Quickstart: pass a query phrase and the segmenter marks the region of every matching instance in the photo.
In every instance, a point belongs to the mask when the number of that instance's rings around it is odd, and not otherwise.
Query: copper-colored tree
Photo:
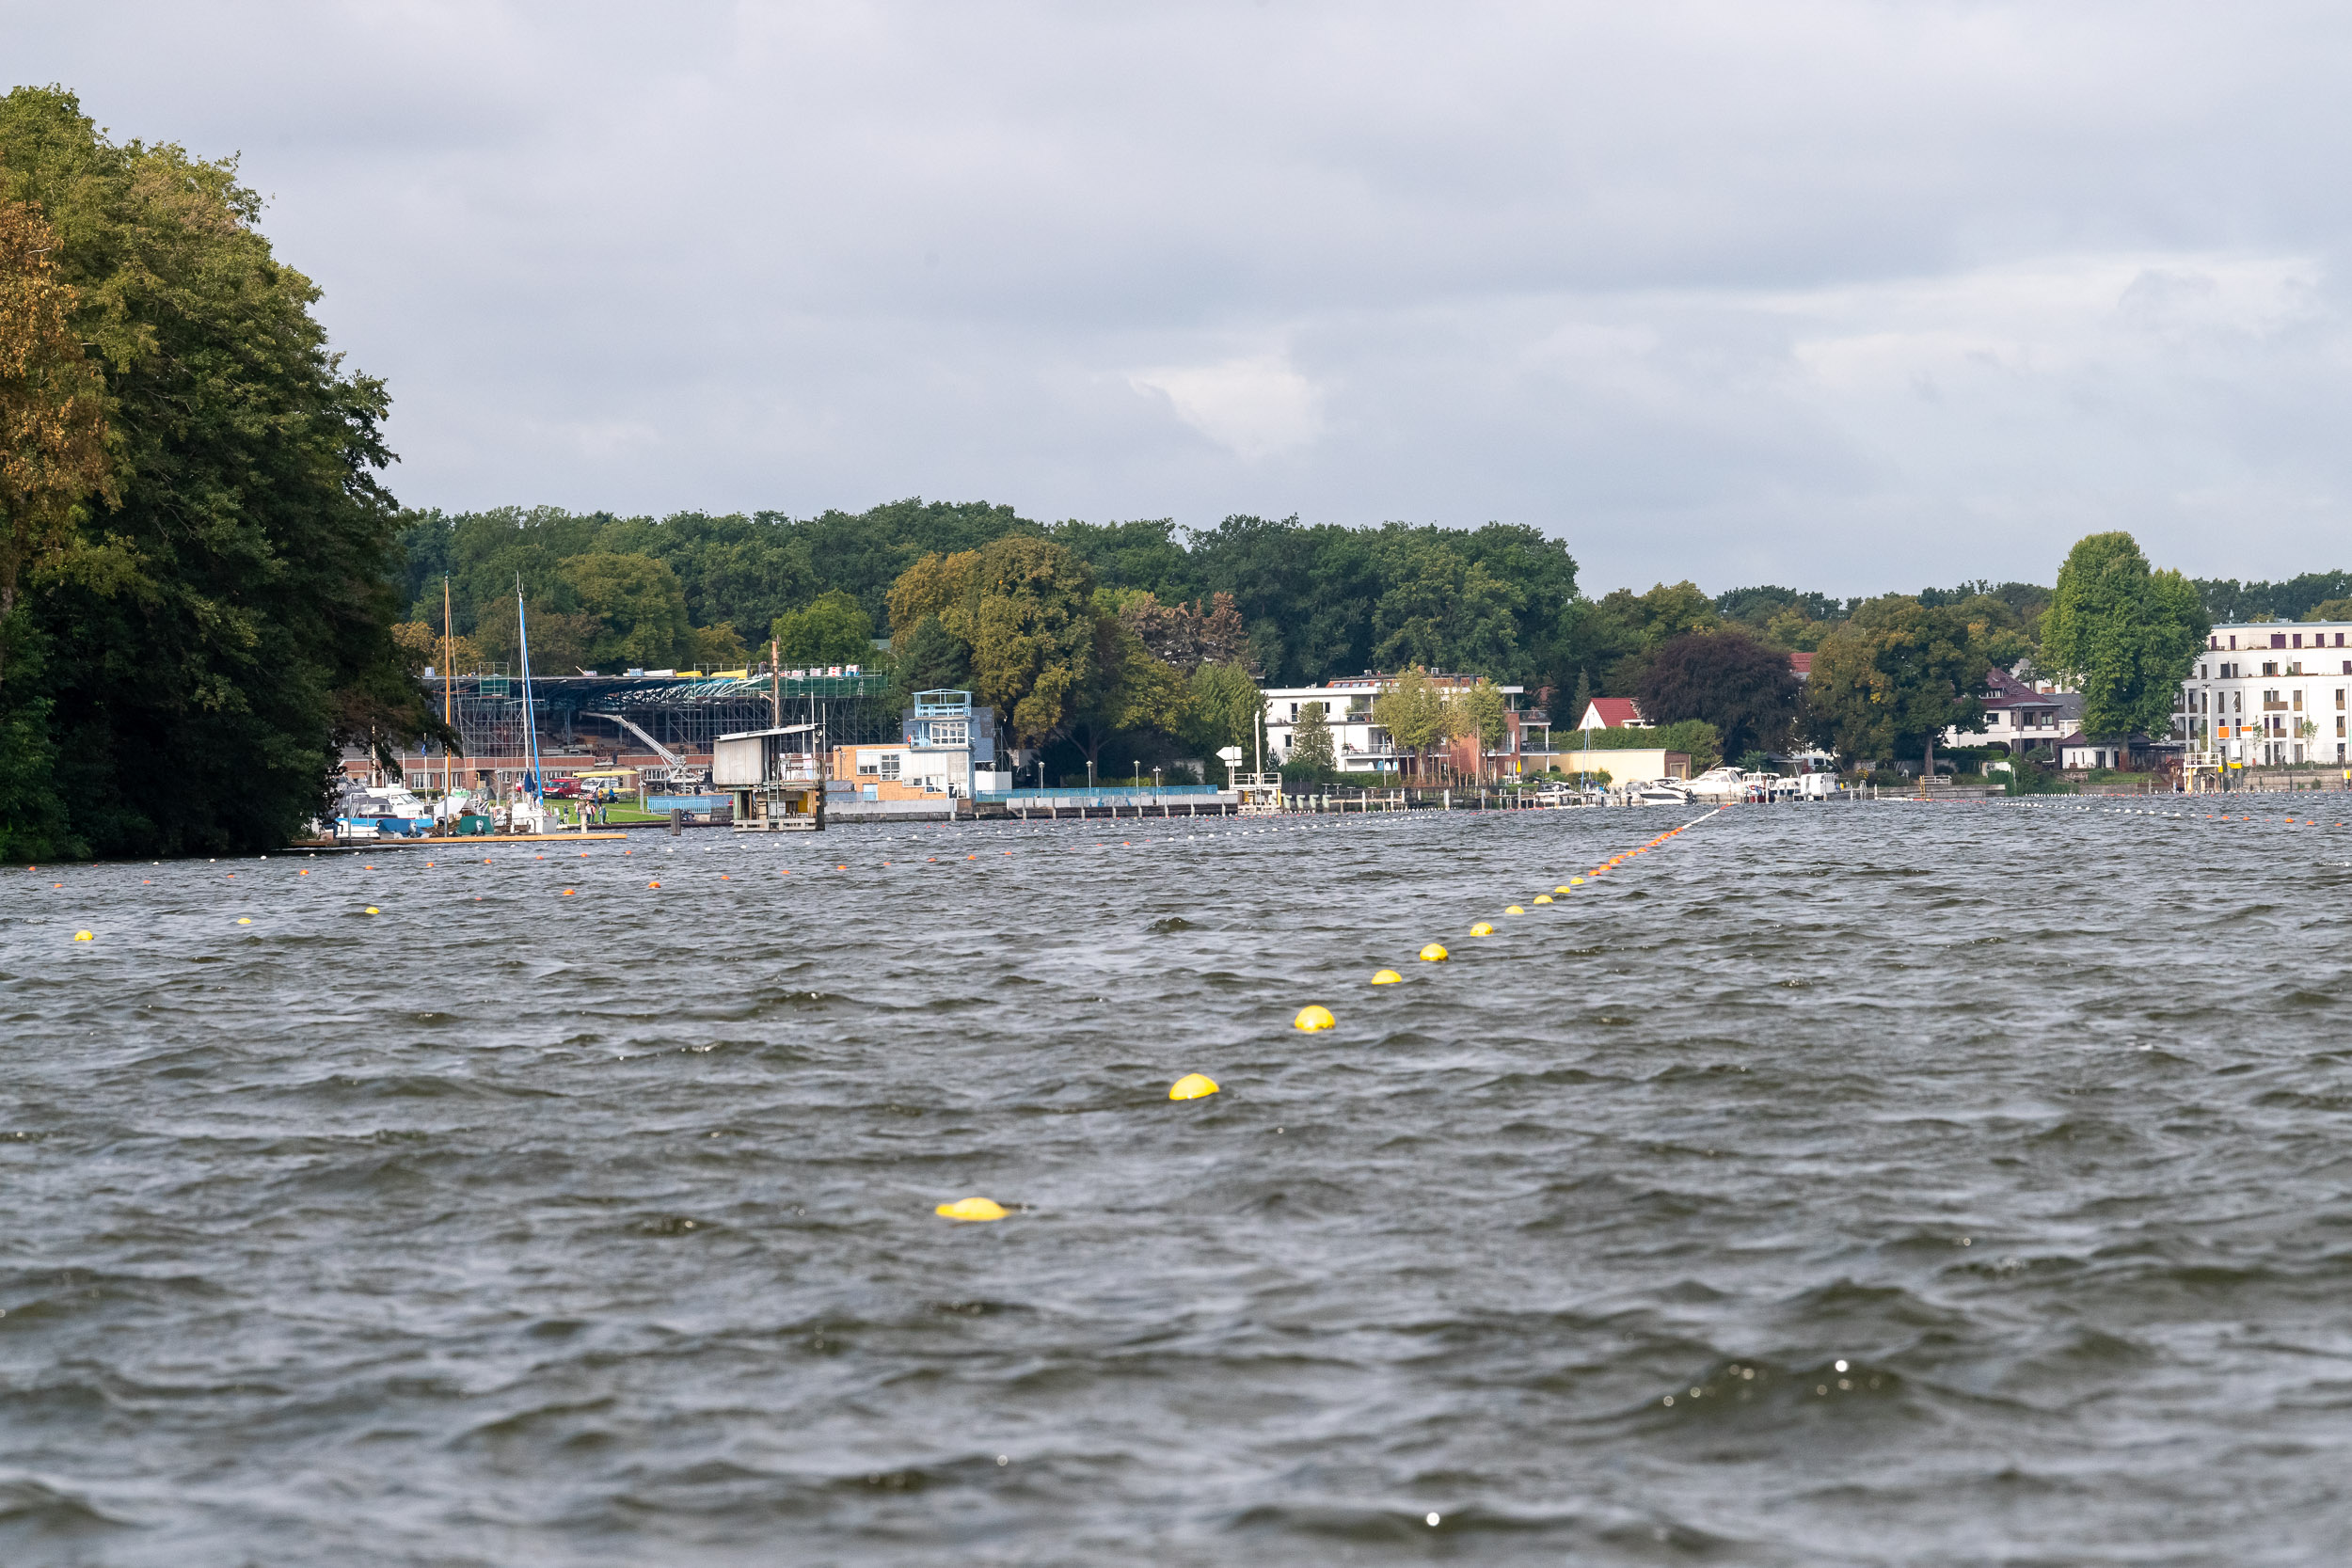
[[[103,378],[71,326],[77,293],[54,277],[55,236],[37,210],[24,202],[0,203],[0,623],[12,614],[24,571],[60,554],[72,538],[74,508],[93,492],[114,499],[106,445]]]

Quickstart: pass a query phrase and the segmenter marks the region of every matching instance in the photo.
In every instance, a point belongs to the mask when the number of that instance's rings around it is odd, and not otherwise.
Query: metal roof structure
[[[898,732],[899,714],[890,702],[891,678],[878,673],[786,678],[774,684],[765,675],[688,677],[533,673],[532,684],[542,748],[610,743],[633,751],[640,744],[594,716],[618,713],[663,745],[678,752],[707,752],[720,736],[768,728],[776,719],[771,694],[780,695],[785,719],[821,724],[831,743],[849,744],[894,737]],[[521,680],[519,676],[476,673],[454,681],[453,717],[466,756],[518,755],[523,749]]]

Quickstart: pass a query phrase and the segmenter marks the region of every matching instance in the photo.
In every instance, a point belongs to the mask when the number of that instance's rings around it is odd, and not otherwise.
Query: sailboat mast
[[[453,629],[452,625],[450,578],[444,573],[444,647],[443,661],[445,729],[453,734]],[[444,794],[444,809],[453,786],[453,759],[445,740]]]
[[[525,721],[528,753],[527,787],[536,803],[544,794],[544,783],[540,776],[540,761],[536,744],[535,713],[528,648],[527,623],[522,586],[517,572],[516,578],[518,634],[524,689]]]

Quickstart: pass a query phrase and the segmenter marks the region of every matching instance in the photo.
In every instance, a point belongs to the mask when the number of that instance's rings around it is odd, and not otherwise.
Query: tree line
[[[2083,694],[2082,730],[2102,738],[2169,735],[2177,693],[2212,624],[2200,585],[2177,572],[2153,568],[2128,532],[2090,534],[2073,546],[2051,590],[2015,583],[1883,595],[1834,607],[1763,589],[1724,595],[1712,622],[1672,590],[1652,591],[1677,608],[1673,634],[1627,655],[1616,674],[1629,677],[1645,717],[1655,722],[1701,721],[1714,728],[1723,755],[1737,758],[1806,740],[1854,763],[1917,757],[1931,771],[1936,738],[1947,729],[1979,730],[1994,668],[2056,680]],[[1791,651],[1811,652],[1809,678],[1800,683],[1790,666]]]
[[[536,626],[548,620],[547,668],[736,662],[790,633],[847,650],[853,609],[876,636],[889,627],[889,594],[900,576],[923,557],[962,555],[1010,538],[1052,542],[1085,566],[1093,585],[1119,594],[1150,593],[1161,605],[1203,605],[1226,594],[1245,626],[1249,660],[1271,682],[1295,685],[1408,665],[1483,672],[1508,683],[1539,684],[1572,658],[1580,612],[1575,563],[1564,542],[1515,524],[1456,529],[1392,523],[1363,529],[1238,515],[1191,533],[1168,519],[1040,523],[1001,505],[906,499],[854,514],[832,510],[805,519],[771,513],[625,517],[544,508],[405,515],[401,591],[410,623],[440,631],[442,577],[451,579],[453,627],[488,657],[512,657],[511,613],[518,577]],[[820,625],[795,620],[825,601]]]

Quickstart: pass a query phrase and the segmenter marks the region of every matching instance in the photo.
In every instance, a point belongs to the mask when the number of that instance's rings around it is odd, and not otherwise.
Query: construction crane
[[[640,774],[646,784],[701,784],[707,781],[704,770],[691,767],[678,755],[637,723],[618,714],[581,712],[578,718],[611,721],[638,736],[662,759],[665,768],[645,769]]]

